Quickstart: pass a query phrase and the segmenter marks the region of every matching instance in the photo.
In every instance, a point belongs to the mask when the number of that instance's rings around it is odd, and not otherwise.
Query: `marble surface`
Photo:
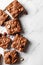
[[[24,58],[24,61],[19,64],[15,64],[18,65],[43,65],[43,0],[18,0],[25,8],[27,10],[28,14],[27,15],[23,15],[20,19],[21,23],[23,27],[24,33],[22,33],[24,37],[25,36],[30,42],[30,46],[29,44],[28,48],[25,53],[19,53],[22,55],[20,56]],[[14,0],[0,0],[0,9],[4,10],[7,5],[12,1]],[[0,32],[4,33],[6,30],[5,28],[1,27],[0,28]],[[2,53],[3,55],[4,51],[1,47],[0,49],[0,53]],[[4,62],[3,65],[6,65]],[[1,5],[2,5],[2,6],[1,7]],[[11,35],[11,37],[12,37],[12,36]]]

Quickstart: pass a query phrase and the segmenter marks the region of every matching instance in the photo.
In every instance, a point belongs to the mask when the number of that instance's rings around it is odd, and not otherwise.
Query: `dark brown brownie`
[[[2,34],[0,34],[0,47],[2,47],[4,49],[8,48],[9,45],[11,41],[9,37],[5,36]]]
[[[4,54],[4,59],[6,64],[13,64],[17,62],[19,58],[18,53],[18,52],[14,50],[12,51],[5,51]]]
[[[8,16],[4,11],[0,10],[0,25],[1,25],[7,20]]]
[[[13,41],[11,47],[16,49],[20,51],[23,51],[27,43],[27,39],[21,35],[17,34],[15,35],[17,36],[15,36]]]
[[[9,12],[14,18],[19,16],[21,13],[25,11],[24,7],[16,0],[13,1],[13,2],[9,4],[6,8]]]
[[[5,26],[7,30],[8,34],[13,34],[21,32],[21,27],[18,19],[16,18],[17,19],[10,20],[6,22]]]

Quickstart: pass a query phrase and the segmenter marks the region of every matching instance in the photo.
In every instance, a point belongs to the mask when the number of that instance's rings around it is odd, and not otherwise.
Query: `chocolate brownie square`
[[[7,20],[8,16],[4,11],[0,10],[0,25],[1,25]]]
[[[14,18],[19,16],[21,13],[25,11],[24,7],[16,0],[13,1],[13,2],[9,4],[6,8],[9,12]]]
[[[8,34],[15,34],[21,32],[21,27],[18,19],[17,18],[15,19],[10,20],[5,23],[5,26],[7,30]]]
[[[13,64],[17,62],[18,62],[19,56],[17,51],[13,50],[11,51],[5,51],[4,54],[4,59],[6,64]]]
[[[20,51],[24,51],[24,49],[27,43],[27,39],[21,35],[17,34],[15,35],[17,36],[15,36],[13,41],[11,47],[16,49]]]
[[[9,44],[10,44],[11,40],[9,37],[5,36],[2,34],[0,34],[0,47],[2,47],[4,49],[8,48]]]

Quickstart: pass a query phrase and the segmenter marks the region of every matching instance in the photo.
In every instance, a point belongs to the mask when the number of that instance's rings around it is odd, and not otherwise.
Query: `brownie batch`
[[[8,17],[8,14],[1,10],[0,10],[0,26],[2,26],[4,24],[5,27],[7,31],[7,33],[5,32],[4,34],[0,33],[0,47],[4,49],[7,49],[9,46],[11,46],[11,48],[14,48],[15,50],[12,50],[12,51],[6,51],[4,52],[4,60],[6,64],[14,64],[14,63],[17,63],[19,59],[19,56],[18,55],[19,53],[17,52],[17,49],[18,51],[23,52],[27,44],[27,39],[20,34],[18,34],[22,32],[22,28],[21,28],[21,25],[20,22],[18,18],[20,14],[22,14],[25,11],[24,7],[17,0],[15,0],[6,7],[6,9],[12,16],[14,19],[7,20]],[[8,37],[8,35],[14,35],[14,38],[13,41],[10,39],[10,37]],[[1,54],[0,54],[0,58],[1,58]],[[7,35],[7,34],[9,34]],[[15,34],[15,35],[14,34]]]

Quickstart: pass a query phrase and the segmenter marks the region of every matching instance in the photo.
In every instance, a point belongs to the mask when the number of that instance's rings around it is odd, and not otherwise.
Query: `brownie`
[[[11,39],[8,37],[0,33],[0,47],[2,47],[4,49],[8,48],[9,44],[10,46]]]
[[[17,18],[15,19],[10,20],[5,23],[5,26],[7,30],[8,34],[15,34],[21,32],[21,27],[18,19]]]
[[[0,63],[1,61],[2,53],[1,55],[0,53]]]
[[[16,49],[20,51],[24,51],[24,49],[27,43],[27,39],[21,35],[17,34],[15,35],[17,36],[15,36],[13,41],[11,47]]]
[[[6,64],[13,64],[17,62],[18,62],[18,60],[19,56],[17,51],[15,50],[11,50],[13,51],[5,51],[4,54],[4,60]]]
[[[14,18],[19,16],[21,13],[25,11],[24,7],[16,0],[13,1],[13,2],[9,4],[6,8],[9,12]]]
[[[7,20],[8,16],[4,11],[0,10],[0,25],[4,25],[2,24]]]

